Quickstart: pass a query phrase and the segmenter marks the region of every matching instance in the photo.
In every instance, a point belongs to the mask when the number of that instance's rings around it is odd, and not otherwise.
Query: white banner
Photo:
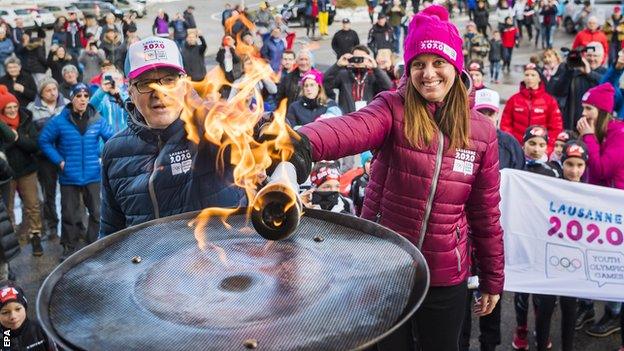
[[[501,173],[501,221],[505,234],[505,290],[509,291],[560,295],[610,301],[624,301],[624,191],[615,189],[571,182],[522,171],[504,169]]]

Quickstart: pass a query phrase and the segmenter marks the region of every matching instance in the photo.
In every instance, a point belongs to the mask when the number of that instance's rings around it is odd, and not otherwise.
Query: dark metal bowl
[[[210,246],[205,252],[199,249],[189,223],[199,212],[188,213],[160,219],[122,230],[80,250],[62,263],[47,277],[39,292],[36,304],[38,318],[47,334],[63,348],[90,350],[235,350],[255,348],[259,350],[361,350],[372,346],[393,332],[414,313],[424,298],[429,284],[429,271],[423,256],[410,242],[387,228],[356,217],[316,210],[307,210],[298,228],[287,240],[269,242],[257,235],[246,221],[242,211],[228,219],[231,228],[225,228],[219,220],[211,221],[204,230]]]

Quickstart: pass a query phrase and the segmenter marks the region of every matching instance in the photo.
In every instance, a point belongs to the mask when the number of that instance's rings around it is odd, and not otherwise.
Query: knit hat
[[[323,85],[323,78],[322,73],[316,70],[312,69],[306,73],[301,79],[299,83],[302,87],[306,79],[311,79],[315,80],[318,85],[321,86]]]
[[[609,113],[613,113],[614,108],[614,104],[615,90],[610,83],[604,83],[590,89],[583,95],[582,99],[582,103],[588,104],[593,106],[600,110],[605,111]]]
[[[587,161],[589,156],[585,143],[579,140],[574,140],[568,142],[564,145],[562,154],[561,159],[562,162],[569,158],[575,157],[583,159],[585,161]]]
[[[90,95],[90,92],[88,87],[83,83],[78,83],[71,89],[70,94],[70,100],[72,99],[78,94],[82,92],[84,92],[88,95]]]
[[[527,128],[524,134],[523,141],[523,143],[530,139],[535,137],[539,137],[543,138],[547,143],[548,141],[548,135],[547,131],[544,127],[537,125],[532,125]]]
[[[362,168],[367,162],[371,161],[371,160],[373,156],[371,152],[370,151],[366,151],[362,153],[361,152],[360,159],[361,157],[361,162]]]
[[[13,102],[19,104],[19,102],[15,96],[9,92],[7,87],[4,85],[0,85],[0,114],[3,114],[5,108],[9,103]]]
[[[483,68],[483,64],[481,61],[477,60],[471,60],[468,66],[468,72],[475,71],[477,71],[481,73],[481,74],[485,74]]]
[[[489,109],[498,112],[500,108],[500,95],[496,91],[489,89],[481,89],[475,92],[475,104],[474,108],[477,110],[485,109]]]
[[[448,61],[456,68],[459,73],[463,72],[464,59],[462,51],[463,40],[457,28],[453,23],[449,21],[449,14],[445,7],[438,5],[431,5],[423,10],[413,17],[408,29],[408,33],[404,42],[404,61],[407,68],[411,66],[411,61],[419,55],[424,54],[433,54],[441,56]]]
[[[556,141],[567,142],[571,139],[571,131],[565,130],[557,134]]]
[[[58,88],[59,84],[58,83],[55,79],[50,77],[45,77],[40,83],[38,91],[40,96],[43,91],[48,85],[53,84]]]
[[[318,187],[327,181],[332,180],[340,180],[340,173],[337,168],[330,165],[322,166],[317,169],[312,171],[310,175],[310,180],[314,187]]]
[[[27,300],[21,288],[17,286],[5,285],[0,290],[0,308],[4,307],[7,304],[11,302],[16,302],[24,306],[25,309],[27,309]]]

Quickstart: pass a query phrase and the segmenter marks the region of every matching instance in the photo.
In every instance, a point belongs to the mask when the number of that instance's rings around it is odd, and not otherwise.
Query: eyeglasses
[[[165,88],[170,89],[175,87],[181,77],[180,75],[170,75],[157,79],[149,79],[138,81],[133,84],[140,93],[150,93],[154,91],[152,84],[157,84]]]
[[[89,98],[89,95],[87,94],[78,94],[73,97],[77,98]]]

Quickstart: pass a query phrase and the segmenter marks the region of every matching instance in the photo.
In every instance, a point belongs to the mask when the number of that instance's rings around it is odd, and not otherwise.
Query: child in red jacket
[[[512,56],[513,48],[519,44],[518,39],[518,29],[514,26],[512,17],[506,17],[505,22],[505,26],[501,32],[501,38],[503,49],[503,70],[507,69],[507,73],[511,72],[510,71],[510,64]]]

